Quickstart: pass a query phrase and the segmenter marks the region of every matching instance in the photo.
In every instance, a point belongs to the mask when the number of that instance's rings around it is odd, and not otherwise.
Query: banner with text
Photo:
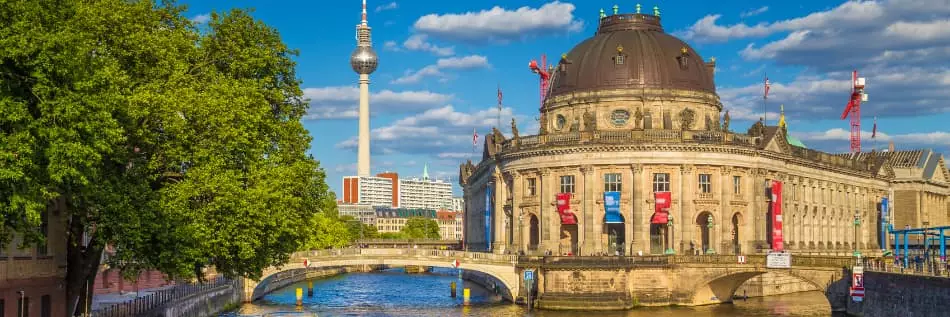
[[[487,246],[486,248],[490,250],[491,249],[492,231],[491,221],[492,205],[491,203],[492,189],[491,185],[486,187],[485,208],[485,241]]]
[[[561,218],[561,224],[566,225],[571,225],[576,224],[576,218],[570,210],[570,202],[572,194],[570,193],[558,193],[556,197],[557,202],[556,204],[558,212]]]
[[[671,192],[654,192],[655,208],[655,212],[651,220],[651,224],[667,224],[669,220],[669,212],[671,205]]]
[[[604,192],[604,198],[605,214],[604,223],[624,223],[623,218],[620,213],[620,199],[621,193],[619,192],[614,191],[610,192]]]
[[[772,201],[772,232],[771,247],[773,251],[782,251],[784,247],[783,242],[783,236],[782,203],[783,200],[782,195],[782,181],[773,180],[771,189]]]

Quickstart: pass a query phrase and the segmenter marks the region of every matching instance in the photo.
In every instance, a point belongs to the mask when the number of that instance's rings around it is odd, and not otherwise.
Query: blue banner
[[[604,220],[605,223],[624,223],[622,216],[620,214],[620,192],[604,192],[605,219]]]
[[[888,197],[883,197],[881,203],[881,216],[883,221],[881,222],[886,222],[888,218]]]
[[[888,221],[888,198],[884,197],[881,201],[881,217],[880,221],[881,225],[881,231],[880,244],[883,250],[887,248],[887,233],[888,229],[887,225]]]
[[[491,217],[492,209],[491,200],[492,192],[492,188],[490,185],[486,187],[485,208],[485,236],[486,246],[487,250],[491,250],[491,245],[492,241],[491,236]]]

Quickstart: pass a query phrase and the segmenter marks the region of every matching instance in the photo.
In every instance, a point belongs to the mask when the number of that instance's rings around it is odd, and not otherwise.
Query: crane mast
[[[842,121],[850,116],[850,151],[853,153],[861,153],[861,135],[860,110],[861,102],[865,102],[869,99],[867,95],[864,91],[865,85],[865,78],[858,77],[858,73],[855,69],[852,73],[852,92],[848,103],[841,117]]]
[[[540,64],[535,60],[531,60],[529,63],[529,67],[532,72],[538,74],[540,83],[539,91],[541,108],[543,109],[545,99],[547,94],[551,76],[548,67],[546,60],[546,55],[542,54]]]

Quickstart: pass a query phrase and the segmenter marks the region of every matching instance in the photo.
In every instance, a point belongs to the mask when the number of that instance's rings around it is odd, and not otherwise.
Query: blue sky
[[[768,109],[772,125],[780,105],[784,103],[790,131],[810,147],[832,152],[845,152],[848,148],[848,122],[839,118],[850,92],[850,71],[857,68],[866,81],[870,101],[862,105],[866,149],[893,141],[898,149],[927,147],[950,154],[950,17],[947,0],[884,0],[855,2],[823,1],[655,1],[642,3],[644,14],[659,6],[664,29],[691,44],[706,60],[717,57],[717,90],[733,118],[732,129],[743,131],[762,114],[762,82],[766,72],[772,84]],[[397,171],[403,177],[419,176],[426,162],[431,175],[456,182],[458,163],[473,157],[471,142],[473,128],[483,137],[497,121],[496,90],[499,84],[503,92],[502,130],[508,133],[510,118],[515,117],[522,135],[537,133],[538,78],[526,68],[529,61],[544,54],[555,59],[595,32],[599,9],[619,4],[621,13],[633,13],[637,1],[368,1],[368,18],[380,64],[371,78],[372,171]],[[355,45],[355,25],[360,22],[360,0],[323,1],[195,0],[182,2],[195,22],[207,21],[208,12],[253,7],[253,15],[279,31],[287,45],[300,50],[297,71],[312,105],[305,124],[314,138],[311,151],[327,171],[329,186],[339,194],[342,176],[355,175],[357,122],[357,76],[347,63]],[[873,118],[878,117],[878,138],[869,139]]]

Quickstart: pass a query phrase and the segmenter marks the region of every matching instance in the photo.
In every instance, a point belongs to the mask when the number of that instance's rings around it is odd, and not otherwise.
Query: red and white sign
[[[460,263],[457,259],[452,262],[452,266],[455,268],[458,268],[460,265]]]
[[[771,191],[772,199],[772,238],[772,251],[781,251],[784,249],[783,240],[783,231],[782,208],[782,182],[775,180],[772,183]]]
[[[865,291],[864,285],[863,274],[863,266],[856,266],[853,268],[852,279],[852,285],[850,289],[850,294],[853,301],[857,302],[861,302],[863,299]]]
[[[669,221],[669,212],[671,204],[671,192],[654,192],[655,206],[655,212],[651,220],[651,224],[667,224]]]
[[[303,265],[305,268],[309,268],[310,267],[310,263],[308,259],[304,259],[303,261]]]
[[[745,264],[746,262],[746,257],[742,255],[738,255],[740,256],[737,256],[737,263],[740,264]]]
[[[561,224],[568,225],[576,224],[576,219],[574,215],[570,210],[571,193],[558,193],[556,196],[556,205],[557,211],[561,218]]]

